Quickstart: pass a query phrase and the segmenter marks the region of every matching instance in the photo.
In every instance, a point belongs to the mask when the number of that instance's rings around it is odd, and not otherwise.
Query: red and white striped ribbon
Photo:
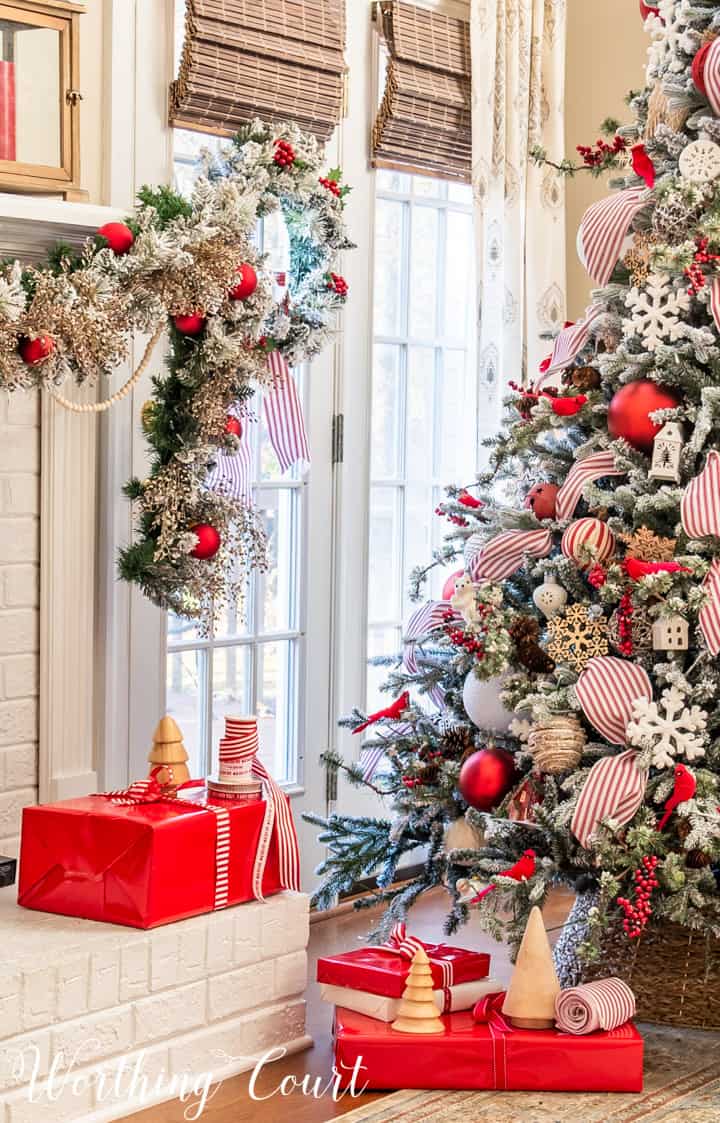
[[[432,638],[433,633],[437,633],[439,639],[440,630],[444,625],[446,616],[451,612],[453,620],[460,620],[459,616],[447,601],[428,601],[419,606],[412,615],[404,631],[403,663],[408,673],[415,674],[419,671],[416,656],[416,647],[423,645],[417,641]]]
[[[283,472],[287,471],[295,463],[310,463],[310,454],[303,413],[297,386],[286,361],[280,352],[274,351],[268,355],[268,365],[274,377],[273,387],[264,394],[264,409],[269,438]]]
[[[510,530],[501,533],[489,540],[478,554],[472,560],[469,570],[472,581],[500,581],[510,576],[520,568],[528,555],[537,558],[548,556],[552,549],[552,534],[546,530]]]
[[[207,809],[214,814],[216,823],[216,860],[214,910],[227,907],[229,899],[229,875],[231,823],[229,809],[212,804],[206,804]]]
[[[0,61],[0,159],[16,161],[16,100],[15,77],[15,63],[11,61]]]
[[[703,79],[706,95],[716,115],[720,116],[720,40],[715,39],[711,44],[706,56],[703,68]]]
[[[584,1035],[599,1031],[611,1031],[623,1025],[635,1016],[636,1006],[635,996],[629,986],[622,979],[611,977],[565,990],[558,995],[555,1002],[556,1025],[561,1032],[577,1035]]]
[[[219,741],[219,773],[222,778],[244,777],[250,778],[253,760],[259,750],[257,719],[255,716],[246,718],[227,716],[225,720],[225,736]]]
[[[714,657],[720,654],[720,560],[714,559],[702,586],[703,590],[708,595],[708,600],[699,613],[698,621],[702,633],[709,650]]]
[[[299,846],[294,822],[287,798],[263,764],[256,758],[253,764],[253,775],[263,781],[266,808],[253,868],[252,884],[254,897],[259,900],[264,900],[262,892],[262,882],[273,833],[277,835],[280,881],[284,888],[299,891],[300,884]]]
[[[593,454],[574,464],[556,497],[556,514],[558,519],[567,519],[572,516],[587,484],[607,476],[617,476],[626,474],[621,470],[616,469],[614,453],[608,449]]]
[[[224,494],[239,501],[245,505],[250,505],[252,497],[252,451],[247,424],[243,423],[237,453],[231,456],[218,448],[216,456],[216,467],[209,473],[206,483],[208,489]]]
[[[389,939],[386,943],[378,945],[384,950],[398,954],[411,962],[417,950],[427,950],[425,945],[422,941],[415,937],[407,935],[405,923],[399,922],[393,926]],[[441,974],[440,987],[447,988],[454,986],[454,971],[453,964],[444,960],[429,956],[431,964],[440,969]]]
[[[560,332],[555,341],[550,364],[534,387],[537,392],[551,381],[552,376],[566,367],[578,356],[589,340],[592,326],[595,320],[604,313],[604,308],[599,305],[592,305],[587,308],[583,319]]]
[[[632,749],[618,755],[604,758],[594,764],[580,794],[571,824],[571,830],[582,846],[588,848],[591,840],[602,820],[609,817],[621,826],[630,822],[643,802],[647,779],[647,772],[638,768],[636,750]]]
[[[600,656],[591,659],[579,677],[575,690],[585,715],[595,728],[612,744],[624,744],[626,740],[626,727],[631,718],[635,701],[639,699],[652,700],[652,685],[644,669],[630,662],[611,656]]]
[[[720,277],[715,277],[712,281],[710,288],[710,307],[716,328],[720,331]]]
[[[582,251],[580,256],[591,278],[599,285],[607,284],[617,264],[625,237],[635,215],[642,209],[647,193],[645,186],[635,186],[619,192],[592,205],[585,213],[581,222],[578,235],[578,247]]]
[[[712,449],[708,454],[706,463],[702,472],[689,483],[685,489],[681,503],[681,517],[683,528],[688,537],[696,539],[708,536],[720,536],[720,453]]]

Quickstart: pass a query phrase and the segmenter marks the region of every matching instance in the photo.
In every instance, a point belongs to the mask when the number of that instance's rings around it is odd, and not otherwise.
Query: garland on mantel
[[[166,187],[141,189],[135,214],[124,223],[109,223],[80,252],[58,245],[43,266],[24,267],[16,260],[0,265],[0,387],[13,390],[42,386],[59,397],[57,387],[70,378],[80,386],[110,375],[127,357],[133,333],[167,329],[170,343],[165,372],[154,375],[152,396],[142,411],[142,427],[150,449],[148,476],[129,480],[124,492],[137,506],[137,532],[134,542],[120,553],[119,570],[123,579],[138,584],[152,601],[183,616],[199,618],[206,628],[226,603],[238,600],[250,570],[266,567],[265,531],[249,502],[247,426],[249,400],[257,387],[264,387],[272,402],[282,465],[307,458],[304,429],[289,368],[315,356],[331,337],[335,312],[346,302],[347,284],[336,271],[340,253],[350,247],[342,212],[347,191],[337,170],[321,176],[322,151],[315,139],[292,124],[271,127],[256,120],[216,157],[205,155],[203,171],[189,200]],[[290,268],[281,300],[273,297],[274,278],[253,240],[258,220],[280,208],[290,237]]]

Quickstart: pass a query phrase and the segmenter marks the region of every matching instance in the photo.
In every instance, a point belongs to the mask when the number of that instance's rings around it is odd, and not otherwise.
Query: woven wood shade
[[[185,36],[178,78],[171,86],[170,125],[232,137],[244,123],[256,117],[266,121],[293,121],[325,143],[342,115],[343,98],[345,27],[345,0],[187,0]]]
[[[471,115],[469,22],[396,0],[381,0],[379,11],[381,30],[389,51],[389,58],[384,95],[373,130],[373,162],[375,166],[396,168],[471,182]]]

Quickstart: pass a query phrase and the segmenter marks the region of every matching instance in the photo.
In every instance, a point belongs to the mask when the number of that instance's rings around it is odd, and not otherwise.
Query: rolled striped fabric
[[[510,576],[520,568],[527,555],[537,558],[546,557],[551,553],[553,540],[550,531],[542,530],[510,530],[502,532],[488,541],[481,551],[474,557],[469,567],[469,572],[473,581],[500,581]]]
[[[635,1016],[636,1008],[635,996],[629,986],[621,979],[614,977],[582,985],[563,991],[557,996],[555,1005],[556,1025],[561,1032],[577,1035],[584,1035],[599,1031],[611,1031],[623,1025]]]
[[[712,449],[708,454],[705,466],[701,473],[687,484],[681,502],[681,517],[683,528],[688,537],[697,539],[709,536],[720,536],[720,453]]]
[[[590,305],[586,310],[584,318],[560,332],[555,341],[551,361],[549,366],[535,385],[535,390],[539,391],[551,382],[552,376],[567,367],[579,354],[588,342],[593,323],[605,311],[602,305]]]
[[[602,450],[587,457],[574,464],[556,497],[556,513],[558,519],[566,519],[572,516],[587,484],[607,476],[614,476],[625,475],[624,471],[615,467],[615,456],[611,450]]]
[[[257,717],[225,717],[225,736],[219,741],[219,778],[225,780],[251,779],[253,762],[259,749]]]
[[[578,248],[581,252],[579,256],[591,278],[602,287],[607,284],[618,262],[624,241],[633,218],[641,210],[648,195],[645,186],[637,186],[621,191],[592,205],[584,214],[578,233]]]

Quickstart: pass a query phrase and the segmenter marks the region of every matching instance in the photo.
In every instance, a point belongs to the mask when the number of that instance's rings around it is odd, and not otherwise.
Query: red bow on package
[[[158,802],[165,800],[175,800],[175,793],[189,789],[205,788],[205,782],[201,780],[191,780],[178,785],[173,784],[174,775],[172,765],[160,765],[152,770],[148,779],[134,782],[127,789],[101,793],[102,798],[106,798],[119,805],[134,805]],[[166,783],[161,784],[158,779],[159,774],[164,771],[168,773],[169,778]]]
[[[406,935],[406,924],[401,922],[395,924],[391,932],[389,940],[380,946],[383,950],[396,953],[411,962],[418,949],[427,950],[427,946],[416,937]],[[455,985],[453,964],[440,959],[429,956],[431,964],[440,968],[442,975],[442,980],[441,984],[444,989]]]
[[[499,1032],[504,1033],[509,1032],[511,1028],[502,1015],[502,1009],[505,998],[506,991],[486,995],[477,1002],[472,1012],[473,1021],[491,1026]]]

